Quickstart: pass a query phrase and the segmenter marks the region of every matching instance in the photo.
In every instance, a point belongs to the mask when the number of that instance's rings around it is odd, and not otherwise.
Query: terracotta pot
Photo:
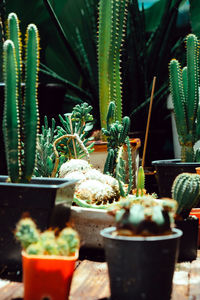
[[[39,256],[33,255],[27,255],[23,250],[22,255],[23,272],[24,292],[24,300],[46,299],[57,300],[64,300],[68,299],[70,288],[72,278],[75,266],[75,263],[78,257],[78,252],[73,256],[67,257],[63,256],[43,255]]]

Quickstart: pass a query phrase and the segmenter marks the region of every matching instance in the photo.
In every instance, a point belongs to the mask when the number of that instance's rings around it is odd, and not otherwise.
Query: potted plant
[[[33,172],[35,163],[37,136],[39,124],[37,98],[37,88],[39,49],[39,42],[38,29],[34,24],[30,24],[27,28],[25,50],[25,80],[23,77],[22,62],[21,57],[22,53],[18,19],[15,13],[11,13],[8,17],[8,35],[9,39],[4,42],[3,49],[3,55],[5,90],[3,129],[8,176],[0,176],[0,193],[1,201],[0,220],[1,230],[0,253],[0,266],[3,271],[1,277],[8,276],[16,278],[15,275],[20,272],[21,261],[20,258],[20,250],[17,244],[14,243],[12,231],[17,221],[23,213],[27,212],[35,219],[43,230],[50,225],[50,220],[54,209],[55,198],[63,198],[63,189],[68,196],[66,199],[66,210],[69,210],[73,196],[75,181],[70,181],[44,178],[32,179]],[[25,87],[23,99],[21,87],[23,80]]]
[[[155,200],[151,205],[147,196],[146,201],[144,197],[140,200],[139,197],[134,205],[132,201],[125,201],[121,208],[111,212],[115,217],[116,227],[107,228],[101,231],[104,241],[105,252],[108,265],[108,269],[110,281],[111,295],[111,299],[144,299],[153,300],[158,299],[169,300],[171,295],[172,287],[172,281],[176,259],[177,261],[179,239],[182,233],[179,229],[172,228],[173,218],[173,213],[176,208],[176,202],[171,200]]]
[[[187,60],[187,66],[182,69],[178,60],[174,59],[171,60],[169,65],[170,81],[170,91],[171,91],[174,108],[176,125],[179,138],[179,142],[181,147],[181,160],[169,160],[153,161],[152,163],[155,167],[157,172],[159,189],[160,196],[170,197],[170,190],[175,177],[182,172],[187,172],[196,173],[195,168],[200,165],[199,150],[194,150],[195,144],[200,138],[199,112],[200,114],[199,98],[199,42],[197,38],[194,34],[189,34],[186,38]]]
[[[186,173],[182,173],[177,176],[174,181],[172,187],[172,198],[176,200],[178,204],[175,219],[176,227],[182,230],[183,234],[180,242],[179,261],[190,261],[195,260],[197,256],[199,231],[199,219],[195,216],[190,214],[192,208],[196,206],[199,202],[200,196],[200,177],[198,174]]]
[[[76,231],[71,228],[67,227],[56,233],[50,229],[43,232],[39,231],[31,218],[23,218],[17,224],[15,234],[16,239],[21,242],[22,250],[23,273],[24,293],[24,300],[31,300],[48,298],[48,299],[64,300],[68,299],[70,288],[72,278],[75,266],[75,263],[78,258],[78,253],[80,244],[79,237]]]

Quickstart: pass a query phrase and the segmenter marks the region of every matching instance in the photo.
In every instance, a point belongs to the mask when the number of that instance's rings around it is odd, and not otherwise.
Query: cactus
[[[171,231],[172,221],[173,223],[172,211],[174,211],[176,206],[176,202],[172,200],[156,200],[151,197],[143,197],[132,200],[131,198],[125,201],[121,201],[118,205],[118,209],[110,210],[108,213],[115,216],[117,231],[117,235],[136,235],[143,236],[156,235],[169,234]]]
[[[174,105],[175,116],[177,129],[179,138],[179,142],[181,147],[181,160],[184,162],[188,161],[189,162],[195,161],[195,155],[193,147],[196,142],[200,137],[200,126],[199,122],[200,118],[199,97],[199,43],[197,37],[193,34],[189,34],[186,38],[187,60],[187,66],[181,70],[180,64],[176,59],[172,59],[169,64],[170,82],[170,88],[172,96],[172,100]]]
[[[31,178],[34,169],[36,152],[36,145],[39,119],[38,116],[37,92],[38,78],[39,50],[39,39],[37,27],[33,24],[31,24],[27,27],[25,49],[25,94],[24,99],[22,99],[21,85],[23,72],[22,68],[21,55],[22,54],[19,27],[19,22],[16,14],[12,13],[8,17],[8,34],[9,40],[5,41],[3,47],[3,69],[5,85],[5,101],[4,106],[3,129],[8,174],[11,182],[29,182]]]
[[[120,65],[121,51],[126,23],[127,15],[127,7],[130,0],[100,0],[99,5],[98,48],[98,60],[99,82],[99,93],[100,113],[101,127],[106,128],[106,117],[108,110],[109,102],[113,100],[116,105],[116,109],[115,120],[121,122],[122,118],[122,98]]]
[[[25,249],[30,245],[33,243],[37,243],[39,240],[39,234],[40,234],[36,227],[35,223],[29,218],[24,218],[19,221],[16,227],[15,237],[21,242],[23,248]]]
[[[110,175],[114,177],[119,181],[120,191],[121,196],[125,197],[131,191],[133,182],[132,158],[130,141],[129,140],[128,134],[130,127],[130,118],[126,116],[123,118],[121,123],[118,121],[113,122],[113,117],[115,113],[115,109],[116,107],[114,102],[110,102],[108,109],[108,112],[106,121],[107,125],[107,129],[102,128],[102,133],[106,136],[107,140],[107,149],[108,153],[104,167],[104,173]],[[126,146],[128,155],[128,162],[129,178],[128,187],[127,191],[124,190],[125,176],[124,169],[125,171],[125,163],[123,157],[124,146]]]
[[[40,233],[35,224],[30,218],[26,218],[19,221],[16,227],[15,233],[16,239],[20,241],[23,248],[29,255],[54,255],[69,256],[73,255],[78,250],[80,246],[80,242],[79,237],[76,231],[71,228],[65,228],[60,232],[58,236],[55,235],[55,232],[50,230],[50,229]]]
[[[44,124],[42,127],[42,131],[38,136],[37,146],[36,153],[36,162],[34,171],[34,175],[37,177],[51,177],[54,167],[56,158],[53,149],[53,144],[55,140],[55,136],[57,131],[55,127],[55,121],[52,117],[52,123],[50,128],[48,125],[48,121],[46,115],[44,119]],[[58,168],[55,177],[58,177],[58,173],[61,165],[64,163],[65,159],[64,155],[60,155]]]
[[[175,179],[172,186],[172,198],[176,200],[178,204],[178,208],[176,213],[184,219],[188,217],[190,212],[192,208],[196,206],[200,198],[200,177],[198,174],[186,173],[180,173]]]

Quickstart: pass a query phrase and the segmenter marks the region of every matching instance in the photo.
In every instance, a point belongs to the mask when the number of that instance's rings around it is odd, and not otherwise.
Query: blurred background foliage
[[[200,24],[198,20],[200,9],[196,0],[187,1],[183,0],[155,0],[151,1],[131,0],[128,11],[127,34],[122,53],[123,102],[123,115],[131,116],[131,131],[137,136],[143,139],[146,123],[153,76],[157,76],[156,91],[151,119],[149,144],[155,144],[163,158],[173,157],[171,133],[171,123],[168,111],[166,107],[166,99],[168,92],[168,64],[171,58],[177,57],[180,61],[184,61],[184,36],[193,30],[198,36],[200,32]],[[20,25],[23,34],[28,23],[33,22],[38,26],[41,40],[41,49],[40,82],[55,82],[62,83],[66,88],[66,93],[62,108],[62,113],[71,111],[74,105],[85,101],[93,106],[93,114],[96,121],[96,128],[99,128],[98,74],[97,55],[97,36],[98,0],[3,0],[0,7],[2,22],[10,11],[15,11],[21,21]],[[159,159],[157,150],[149,148],[150,153],[149,159]],[[53,20],[51,8],[56,18],[57,23]]]

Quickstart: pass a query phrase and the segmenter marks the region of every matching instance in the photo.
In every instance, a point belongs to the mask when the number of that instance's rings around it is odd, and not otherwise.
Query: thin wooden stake
[[[72,139],[73,146],[75,159],[77,159],[77,155],[75,141],[76,140]],[[68,116],[70,127],[71,133],[73,136],[73,130],[71,118],[71,115]]]
[[[144,169],[145,159],[146,151],[148,136],[149,130],[150,120],[152,108],[153,99],[155,87],[156,78],[154,75],[153,81],[151,95],[150,103],[149,108],[147,123],[145,137],[144,146],[143,153],[142,162],[142,166]]]

